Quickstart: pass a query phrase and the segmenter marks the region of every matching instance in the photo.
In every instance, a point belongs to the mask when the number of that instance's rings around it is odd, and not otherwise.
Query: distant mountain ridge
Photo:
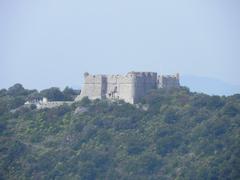
[[[192,90],[190,91],[205,93],[211,95],[226,95],[226,96],[240,93],[240,85],[234,85],[223,81],[218,79],[207,77],[203,77],[191,75],[182,75],[181,78],[181,85],[189,87]]]

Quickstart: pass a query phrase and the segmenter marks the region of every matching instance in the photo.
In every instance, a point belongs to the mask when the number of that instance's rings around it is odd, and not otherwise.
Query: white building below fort
[[[75,102],[73,101],[47,101],[49,100],[45,97],[44,96],[42,100],[35,100],[30,102],[30,101],[25,102],[25,105],[29,105],[32,104],[36,105],[37,110],[38,109],[51,108],[52,108],[60,106],[66,104],[70,105],[71,104]]]

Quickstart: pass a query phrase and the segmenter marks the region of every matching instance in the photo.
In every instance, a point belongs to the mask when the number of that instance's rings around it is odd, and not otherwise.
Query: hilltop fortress
[[[32,104],[36,105],[37,109],[52,108],[60,106],[66,104],[70,105],[77,101],[80,101],[82,98],[87,97],[92,100],[97,99],[123,100],[126,102],[133,104],[138,103],[140,99],[146,95],[150,90],[164,88],[175,88],[180,87],[179,74],[173,75],[158,75],[154,72],[130,72],[125,75],[91,75],[88,73],[84,73],[84,85],[81,91],[80,95],[76,96],[75,101],[48,101],[46,97],[41,100],[36,99],[31,101],[27,101],[24,106],[30,107]]]
[[[158,75],[154,72],[128,72],[126,76],[120,75],[91,75],[88,73],[84,73],[84,85],[80,95],[74,100],[79,102],[83,97],[87,97],[90,99],[104,99],[119,100],[123,100],[126,102],[133,104],[139,102],[140,99],[147,94],[150,90],[160,88],[175,88],[180,86],[179,78],[179,74],[173,75]]]

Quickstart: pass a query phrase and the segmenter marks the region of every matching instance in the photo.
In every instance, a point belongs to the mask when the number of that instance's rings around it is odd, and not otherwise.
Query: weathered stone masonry
[[[180,86],[179,79],[179,74],[173,75],[164,76],[162,75],[158,76],[156,72],[129,72],[126,76],[118,75],[91,75],[88,73],[84,73],[84,85],[80,95],[75,99],[77,101],[82,99],[82,98],[87,96],[90,99],[111,99],[115,100],[119,99],[132,104],[137,103],[142,97],[146,95],[149,90],[160,88],[172,88]]]

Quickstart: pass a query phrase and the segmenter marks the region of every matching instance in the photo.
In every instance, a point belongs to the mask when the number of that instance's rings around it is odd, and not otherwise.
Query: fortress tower
[[[179,73],[175,74],[177,75],[159,75],[158,78],[157,82],[158,84],[158,88],[170,88],[179,87],[180,85],[180,80]]]
[[[153,72],[129,72],[126,76],[120,75],[91,75],[88,73],[84,73],[84,85],[80,95],[75,99],[77,101],[82,99],[82,98],[87,96],[90,99],[102,99],[123,100],[129,103],[133,104],[139,102],[139,100],[147,94],[150,90],[160,88],[171,88],[180,86],[179,81],[179,75],[173,76],[157,76],[157,73]]]

